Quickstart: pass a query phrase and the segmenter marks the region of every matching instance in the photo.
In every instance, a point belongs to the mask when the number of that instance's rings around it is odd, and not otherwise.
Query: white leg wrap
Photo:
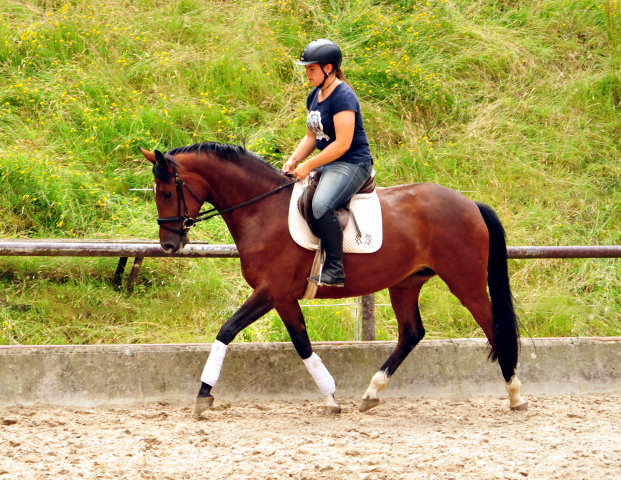
[[[219,377],[224,358],[228,346],[217,340],[213,344],[213,345],[201,377],[201,381],[213,387],[216,383]]]
[[[335,391],[335,381],[321,361],[317,354],[313,353],[309,358],[303,361],[312,377],[315,381],[322,395],[332,395]]]

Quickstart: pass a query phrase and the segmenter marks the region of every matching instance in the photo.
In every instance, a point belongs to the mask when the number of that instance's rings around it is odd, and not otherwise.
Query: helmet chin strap
[[[329,77],[330,74],[326,73],[322,66],[320,66],[321,69],[324,74],[324,79],[320,85],[317,87],[321,89],[324,85],[326,81]]]

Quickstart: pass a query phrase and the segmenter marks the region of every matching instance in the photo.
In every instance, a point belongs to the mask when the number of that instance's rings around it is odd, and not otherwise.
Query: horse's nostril
[[[175,249],[173,248],[175,248],[173,244],[170,244],[168,243],[164,245],[164,249],[168,251],[171,251]]]

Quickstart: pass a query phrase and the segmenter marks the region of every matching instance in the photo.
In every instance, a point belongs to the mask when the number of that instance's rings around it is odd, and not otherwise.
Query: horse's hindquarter
[[[380,253],[390,256],[401,255],[404,261],[410,257],[410,267],[415,270],[422,266],[434,269],[439,261],[446,257],[453,260],[457,253],[463,250],[463,245],[483,241],[487,252],[488,233],[487,228],[475,203],[457,191],[435,184],[421,184],[392,187],[381,191],[380,199],[382,206],[384,233],[384,242]]]

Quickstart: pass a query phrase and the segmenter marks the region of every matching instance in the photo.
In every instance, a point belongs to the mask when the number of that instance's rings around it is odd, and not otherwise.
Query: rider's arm
[[[338,113],[333,117],[336,137],[334,141],[318,154],[295,169],[294,176],[298,179],[304,179],[312,170],[329,163],[339,158],[348,151],[352,143],[355,126],[355,112],[350,110],[346,110]]]
[[[314,132],[307,127],[305,136],[289,159],[283,166],[282,170],[286,173],[293,173],[297,165],[309,156],[316,148],[316,136]]]

